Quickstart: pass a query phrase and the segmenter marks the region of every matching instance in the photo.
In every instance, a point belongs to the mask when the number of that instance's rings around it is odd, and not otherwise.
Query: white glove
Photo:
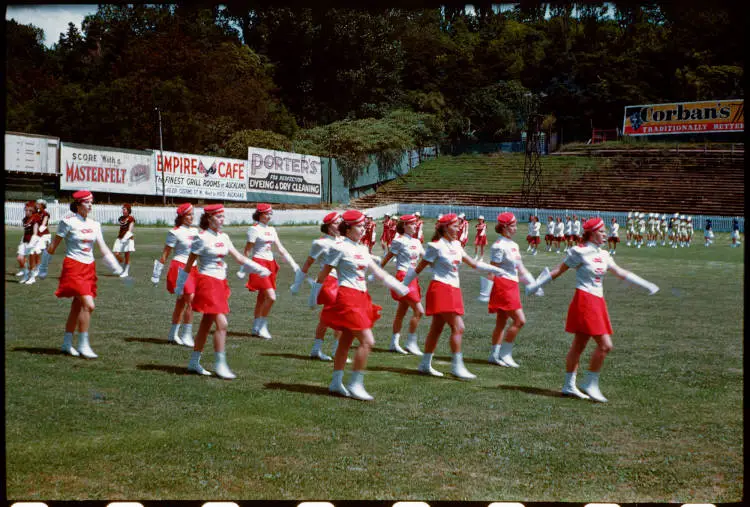
[[[493,284],[493,281],[483,276],[480,279],[480,293],[478,299],[478,301],[486,303],[490,301],[491,292]]]
[[[279,249],[286,262],[290,265],[295,272],[299,270],[300,269],[298,265],[288,252],[285,249],[281,248]]]
[[[649,282],[644,279],[630,272],[626,275],[625,280],[641,287],[649,291],[649,295],[652,295],[659,291],[659,287],[653,283]]]
[[[44,233],[47,229],[47,226],[43,225],[41,225],[38,230],[39,230],[40,233]]]
[[[404,279],[401,283],[408,287],[414,279],[418,277],[418,274],[413,267],[410,266],[408,269]]]
[[[374,280],[374,275],[373,273],[369,273],[366,278],[368,282],[373,282]]]
[[[534,283],[527,285],[525,289],[526,295],[530,295],[537,292],[542,286],[548,283],[552,280],[549,269],[546,266]]]
[[[245,265],[243,264],[240,268],[236,275],[238,278],[243,279],[246,275],[247,273]]]
[[[476,269],[485,272],[490,273],[494,275],[501,275],[502,271],[497,267],[487,263],[483,261],[478,261]]]
[[[35,236],[32,236],[28,244],[28,248],[27,251],[29,252],[33,252],[37,247],[41,239],[39,236],[33,235]]]
[[[133,237],[133,233],[131,231],[127,231],[123,236],[121,239],[122,242],[126,242],[127,241]]]
[[[542,288],[541,287],[533,294],[536,296],[540,297],[544,296],[544,292]]]
[[[159,283],[160,279],[164,266],[159,260],[154,260],[154,266],[151,281],[155,286]]]
[[[304,282],[306,274],[299,268],[295,273],[295,279],[293,283],[290,288],[291,294],[296,295],[299,291],[303,282]]]
[[[382,259],[381,257],[374,254],[370,254],[371,257],[373,261],[374,261],[378,264],[380,264],[382,263]]]
[[[257,275],[261,277],[266,277],[271,275],[271,271],[267,268],[255,262],[255,261],[250,260],[242,266],[240,272],[249,272]],[[238,274],[239,277],[239,271]]]
[[[317,299],[322,287],[322,284],[315,281],[311,281],[311,290],[310,294],[308,298],[308,304],[311,309],[314,309],[317,305]]]
[[[178,296],[182,296],[184,292],[184,286],[190,274],[182,269],[178,270],[178,275],[175,290],[175,294]]]
[[[52,257],[45,248],[42,253],[42,258],[39,266],[38,277],[42,279],[46,278],[48,273],[48,264]]]
[[[410,290],[408,286],[400,282],[396,278],[391,275],[386,273],[386,275],[383,279],[383,283],[390,289],[397,293],[400,296],[404,296],[408,294]]]
[[[106,253],[102,259],[112,272],[116,275],[120,275],[123,271],[123,269],[114,256],[111,252]]]

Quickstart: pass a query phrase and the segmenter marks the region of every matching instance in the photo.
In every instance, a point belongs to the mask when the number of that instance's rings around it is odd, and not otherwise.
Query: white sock
[[[200,361],[202,353],[201,351],[192,351],[190,359],[190,364],[197,365],[201,362]]]
[[[407,343],[410,343],[417,344],[418,336],[416,333],[408,333],[407,338]]]
[[[172,324],[170,328],[169,335],[168,339],[170,340],[168,341],[174,341],[178,334],[180,326],[179,322],[178,324]]]
[[[454,366],[463,365],[463,361],[462,354],[461,352],[457,352],[452,354],[452,363]]]
[[[220,365],[227,366],[226,359],[226,352],[215,352],[215,362],[218,367]]]
[[[500,357],[503,357],[507,355],[512,355],[513,343],[511,343],[503,342],[500,347]]]
[[[565,386],[567,386],[574,387],[576,383],[576,372],[566,372],[565,377]]]
[[[391,346],[399,345],[400,335],[400,333],[393,333],[391,341]]]
[[[192,339],[192,323],[186,323],[182,324],[182,331],[179,336],[190,336]]]
[[[501,345],[497,344],[499,345],[492,345],[491,350],[491,355],[497,358],[499,355],[501,349]]]
[[[87,332],[80,332],[78,336],[78,348],[79,348],[85,345],[89,347],[89,333]]]
[[[593,386],[598,387],[599,373],[597,372],[591,372],[589,371],[585,380],[585,384],[588,386]]]
[[[73,332],[65,332],[64,335],[64,346],[68,346],[72,347],[73,336]]]
[[[422,357],[421,364],[420,366],[429,367],[431,367],[431,362],[433,354],[434,353],[424,353]]]
[[[320,352],[323,341],[324,340],[320,339],[315,338],[313,344],[311,351],[311,354],[314,354]]]

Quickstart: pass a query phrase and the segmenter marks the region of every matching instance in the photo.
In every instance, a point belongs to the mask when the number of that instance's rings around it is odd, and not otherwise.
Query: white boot
[[[467,380],[475,379],[477,376],[469,372],[466,368],[463,362],[462,353],[458,352],[459,353],[454,353],[452,358],[451,373],[455,377]]]
[[[500,358],[500,353],[501,345],[492,345],[490,354],[488,358],[488,363],[497,365],[502,366],[507,366]]]
[[[182,332],[179,334],[181,335],[179,339],[182,343],[182,345],[189,347],[194,347],[194,342],[192,334],[192,323],[184,323],[182,326]]]
[[[417,356],[422,356],[423,354],[418,345],[418,337],[416,333],[409,333],[407,337],[407,342],[405,348],[406,351],[411,354]]]
[[[418,371],[425,374],[437,377],[442,377],[445,375],[431,367],[431,360],[434,353],[424,353],[421,361],[418,367]]]
[[[260,320],[262,320],[261,325],[258,331],[258,336],[262,337],[263,339],[268,340],[272,339],[272,337],[268,329],[267,324],[267,318],[264,317]]]
[[[347,388],[351,397],[359,400],[366,401],[371,401],[375,398],[372,396],[365,390],[363,382],[363,375],[364,375],[362,371],[353,371],[352,374],[351,380]]]
[[[408,354],[399,344],[400,337],[400,333],[393,333],[389,347],[389,351],[394,352],[405,355]]]
[[[261,317],[258,317],[254,318],[252,327],[251,331],[251,335],[254,336],[258,336],[262,323],[262,319]]]
[[[483,276],[480,279],[480,291],[478,301],[485,303],[490,301],[491,292],[493,285],[493,281]]]
[[[200,375],[210,376],[211,373],[203,368],[200,364],[200,360],[202,353],[199,351],[193,351],[191,355],[189,363],[187,368],[189,372],[196,373]]]
[[[599,373],[588,372],[587,376],[582,385],[581,388],[590,398],[597,402],[604,403],[609,402],[602,394],[600,390],[598,385]]]
[[[333,394],[347,397],[351,396],[349,392],[343,384],[343,370],[335,370],[333,373],[332,381],[329,387],[329,391]]]
[[[124,270],[123,271],[119,276],[124,278],[129,276],[129,272],[130,264],[125,264]]]
[[[575,397],[581,399],[589,399],[589,396],[580,391],[576,386],[576,371],[571,373],[566,373],[564,385],[562,389],[562,393],[563,395]]]
[[[332,357],[327,355],[322,352],[321,348],[323,341],[322,339],[318,339],[314,339],[312,348],[310,352],[310,359],[317,359],[323,361],[331,361]]]
[[[28,279],[30,275],[30,272],[28,268],[26,267],[24,267],[22,273],[22,278],[19,283],[24,284],[25,284]]]
[[[64,353],[76,357],[81,354],[73,347],[73,332],[64,332],[64,341],[61,350]]]
[[[517,368],[520,366],[513,360],[512,355],[513,343],[503,342],[500,347],[499,355],[499,359],[509,367]]]
[[[226,361],[226,352],[215,352],[215,372],[218,377],[229,380],[236,378],[236,376],[230,369]]]
[[[89,332],[80,332],[79,335],[77,349],[80,354],[84,357],[89,359],[93,359],[98,357],[98,355],[94,353],[89,344]]]
[[[180,323],[171,325],[168,337],[168,343],[173,344],[182,345],[184,344],[178,335],[179,333]]]

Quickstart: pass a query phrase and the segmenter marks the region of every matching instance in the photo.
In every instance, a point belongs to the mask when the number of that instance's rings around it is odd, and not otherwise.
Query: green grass
[[[743,249],[729,249],[727,235],[718,235],[715,248],[618,250],[617,263],[660,285],[661,292],[651,297],[610,275],[604,280],[616,346],[605,362],[600,384],[610,403],[598,404],[559,397],[570,338],[563,330],[566,310],[574,289],[573,272],[550,284],[543,298],[522,298],[528,322],[518,338],[514,356],[522,368],[512,370],[486,364],[494,320],[476,299],[479,284],[477,272],[461,268],[467,316],[463,350],[468,368],[479,377],[471,382],[416,376],[417,358],[386,353],[394,307],[384,287],[372,286],[373,300],[385,309],[375,327],[376,349],[370,357],[365,383],[375,402],[367,403],[327,395],[332,365],[307,359],[318,314],[306,308],[307,294],[290,296],[291,271],[282,264],[279,297],[269,322],[274,339],[267,342],[249,336],[254,297],[234,275],[237,266],[231,261],[228,362],[239,378],[228,381],[185,374],[190,350],[165,344],[174,299],[163,288],[149,284],[152,265],[163,244],[165,230],[140,228],[130,284],[108,274],[99,261],[99,293],[90,339],[100,359],[89,361],[58,354],[70,301],[53,297],[62,260],[62,248],[51,262],[50,278],[29,287],[16,283],[15,249],[21,233],[18,228],[6,228],[5,386],[7,498],[30,500],[127,499],[355,499],[619,502],[739,502],[743,496]],[[280,227],[282,241],[301,264],[317,231],[314,226]],[[524,259],[534,274],[561,261],[560,255],[544,253]],[[449,349],[446,332],[438,345],[434,367],[449,372]],[[244,241],[245,227],[228,229],[237,246]],[[202,363],[213,370],[213,352],[209,342]],[[421,346],[429,323],[426,317],[419,329]],[[584,368],[592,350],[591,344],[582,357]],[[104,227],[109,243],[116,228]],[[330,352],[330,334],[323,349]]]
[[[417,169],[383,186],[379,191],[392,191],[405,190],[410,191],[439,190],[443,191],[448,187],[453,192],[473,192],[502,195],[511,195],[520,191],[522,186],[525,155],[517,153],[504,153],[497,155],[473,155],[445,156],[423,162]],[[587,174],[608,169],[611,165],[611,160],[574,156],[556,156],[544,158],[545,176],[545,185],[555,186],[578,179]]]

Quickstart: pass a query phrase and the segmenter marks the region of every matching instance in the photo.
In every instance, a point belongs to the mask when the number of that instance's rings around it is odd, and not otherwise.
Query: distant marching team
[[[375,219],[356,210],[328,212],[320,225],[321,237],[313,241],[306,261],[299,267],[282,243],[271,222],[273,211],[271,204],[257,203],[242,254],[223,230],[225,217],[223,204],[205,205],[197,228],[193,226],[193,206],[187,203],[177,206],[174,227],[168,231],[160,258],[154,261],[151,283],[158,285],[168,257],[173,256],[167,271],[166,290],[176,296],[167,342],[193,348],[186,370],[201,375],[213,375],[199,363],[208,335],[213,327],[214,375],[224,379],[236,379],[226,360],[226,341],[229,288],[225,258],[230,255],[240,264],[239,279],[249,274],[246,289],[257,294],[251,334],[269,340],[268,318],[277,297],[276,276],[280,268],[274,257],[274,248],[295,272],[291,292],[298,295],[305,280],[310,283],[309,308],[322,307],[309,356],[317,360],[334,362],[330,393],[365,401],[375,398],[364,388],[364,374],[374,342],[372,327],[380,317],[382,308],[372,302],[366,282],[379,279],[397,304],[389,351],[421,357],[416,372],[439,378],[444,374],[432,367],[432,359],[444,327],[450,328],[451,374],[462,381],[477,378],[465,366],[462,350],[464,303],[458,268],[464,263],[481,272],[479,300],[487,304],[488,313],[496,315],[488,362],[502,367],[519,368],[512,354],[515,341],[526,320],[520,297],[519,280],[525,284],[525,294],[543,296],[543,287],[570,269],[576,269],[576,289],[567,314],[565,331],[574,335],[567,357],[562,395],[606,403],[599,386],[599,377],[605,357],[612,350],[612,330],[601,283],[607,271],[654,294],[659,287],[618,266],[613,260],[620,238],[619,223],[613,217],[608,229],[598,216],[581,221],[577,215],[548,217],[545,239],[546,251],[567,254],[560,264],[552,270],[545,268],[536,280],[523,264],[519,246],[513,239],[519,226],[513,212],[499,213],[494,228],[499,237],[490,247],[489,263],[483,262],[488,230],[483,215],[477,218],[473,257],[467,253],[469,222],[463,213],[439,215],[431,240],[424,244],[424,223],[419,213],[384,218],[380,237],[383,259],[371,253],[377,237]],[[29,285],[47,276],[49,261],[64,239],[66,251],[56,297],[73,299],[63,335],[62,353],[92,359],[98,357],[91,348],[89,330],[98,285],[92,245],[97,244],[108,268],[117,276],[128,278],[132,254],[135,250],[135,222],[130,204],[123,204],[118,233],[111,252],[103,238],[100,223],[92,220],[93,196],[90,191],[73,192],[70,213],[60,220],[54,237],[49,232],[50,215],[43,200],[26,202],[22,240],[16,253],[21,283]],[[690,247],[693,233],[692,217],[676,213],[671,217],[654,213],[629,212],[625,223],[626,245],[637,247]],[[526,252],[536,256],[542,235],[539,217],[529,216]],[[580,358],[590,339],[597,343],[580,390],[575,380]],[[432,319],[421,351],[417,330],[424,315]],[[333,329],[334,341],[330,357],[322,349],[327,329]],[[732,221],[731,247],[740,246],[739,221]],[[419,277],[427,268],[431,277],[423,300]],[[705,247],[713,243],[714,235],[710,218],[705,224]],[[411,309],[405,345],[400,346],[404,320]],[[195,312],[202,314],[197,334],[193,339],[192,325]],[[353,362],[349,383],[344,383],[345,364]],[[348,354],[355,338],[360,343],[351,361]],[[383,269],[394,258],[396,276]],[[307,278],[316,262],[320,266],[316,278]]]

